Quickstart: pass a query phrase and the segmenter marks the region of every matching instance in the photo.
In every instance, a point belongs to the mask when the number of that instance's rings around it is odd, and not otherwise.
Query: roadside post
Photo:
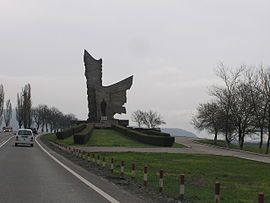
[[[104,169],[106,165],[105,158],[105,157],[103,157],[102,162],[102,166]]]
[[[90,157],[90,153],[88,151],[87,156],[87,161],[90,162],[91,158]]]
[[[121,176],[123,179],[124,175],[124,161],[121,161]]]
[[[114,158],[111,158],[111,173],[113,173],[114,169]]]
[[[135,165],[136,164],[132,163],[132,167],[131,176],[132,179],[135,179]]]
[[[220,203],[220,184],[221,183],[217,182],[215,184],[215,203]]]
[[[78,157],[81,158],[81,150],[79,149]]]
[[[163,171],[161,168],[159,175],[159,192],[163,192],[163,185],[164,183],[163,179],[164,173],[163,175]]]
[[[146,165],[144,168],[144,186],[147,186],[148,176],[148,168]]]
[[[100,155],[98,155],[97,158],[97,164],[99,167],[100,163]]]
[[[184,199],[185,185],[184,180],[185,182],[185,175],[183,174],[181,174],[179,179],[179,183],[180,191],[179,189],[180,193],[180,200],[183,201]]]
[[[264,193],[259,193],[258,196],[258,203],[264,203]]]

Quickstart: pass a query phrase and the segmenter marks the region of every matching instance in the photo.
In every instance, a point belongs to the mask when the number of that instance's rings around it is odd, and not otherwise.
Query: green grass
[[[152,147],[152,145],[150,145],[138,142],[130,139],[115,131],[111,129],[95,129],[92,134],[91,137],[86,145],[87,146],[93,146],[112,147]]]
[[[257,153],[265,154],[266,147],[264,145],[261,150],[259,147],[259,144],[249,143],[244,143],[244,145],[243,150]],[[227,147],[226,144],[227,143],[223,140],[218,140],[216,145],[213,140],[207,139],[200,139],[202,140],[198,140],[196,141],[201,143],[213,145],[217,146],[226,147]],[[239,149],[239,145],[235,144],[231,143],[233,144],[230,144],[229,148],[234,149]]]
[[[179,193],[179,174],[185,174],[185,196],[188,202],[197,202],[204,203],[213,202],[214,196],[214,183],[218,180],[221,184],[221,202],[232,203],[247,203],[256,202],[258,192],[265,192],[265,202],[270,202],[270,172],[269,174],[270,165],[262,163],[236,158],[210,155],[179,154],[161,153],[134,153],[130,152],[126,153],[95,153],[106,158],[108,168],[111,157],[115,158],[115,173],[120,173],[120,161],[125,161],[125,176],[131,176],[131,164],[136,163],[136,174],[135,181],[142,183],[143,181],[143,167],[147,165],[149,169],[149,174],[148,178],[150,186],[158,189],[158,173],[160,169],[163,169],[165,174],[164,179],[164,193],[172,197],[177,197]],[[45,136],[50,140],[56,140],[55,134],[50,134]],[[105,137],[108,133],[103,132]],[[110,133],[111,135],[115,133]]]
[[[185,191],[188,202],[197,202],[204,203],[213,202],[214,196],[214,183],[218,180],[221,184],[221,202],[234,203],[238,202],[247,203],[256,202],[258,192],[262,191],[266,193],[266,197],[265,202],[270,202],[270,197],[269,193],[270,189],[270,172],[269,174],[270,165],[241,159],[228,157],[207,155],[175,154],[163,153],[99,153],[101,157],[105,156],[108,162],[113,156],[116,161],[116,167],[115,172],[120,174],[120,162],[125,160],[125,174],[130,177],[131,173],[131,164],[136,163],[136,176],[135,181],[143,182],[143,168],[146,164],[149,169],[149,185],[157,189],[158,189],[158,178],[159,170],[163,169],[165,173],[164,184],[164,192],[170,196],[177,197],[179,193],[179,174],[185,174],[185,178],[186,186]]]
[[[183,145],[175,142],[172,147],[175,148],[185,148],[187,147]]]
[[[133,140],[132,140],[125,136],[111,129],[95,129],[92,134],[89,140],[84,146],[89,146],[110,147],[158,147],[152,145],[146,144]],[[54,141],[63,144],[69,145],[73,145],[73,138],[72,136],[62,140],[57,140],[56,136],[53,134],[48,134],[47,137],[50,141]],[[175,148],[179,148],[184,147],[184,146],[180,144],[174,143],[173,147]]]

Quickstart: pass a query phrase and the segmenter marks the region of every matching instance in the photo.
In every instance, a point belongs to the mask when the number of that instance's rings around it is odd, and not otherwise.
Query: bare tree
[[[265,74],[266,74],[262,66],[259,71],[253,71],[249,70],[247,73],[247,77],[249,89],[249,92],[251,99],[253,111],[253,122],[252,122],[254,126],[258,131],[260,135],[260,142],[259,147],[261,150],[263,143],[263,136],[265,132],[265,125],[267,114],[267,110],[270,103],[270,95],[265,94],[265,81],[267,84],[267,78],[265,78]]]
[[[49,124],[47,124],[48,120],[48,115],[49,109],[47,105],[41,104],[43,105],[39,105],[40,114],[41,118],[41,131],[44,132],[44,128]]]
[[[230,120],[232,112],[231,111],[233,99],[233,95],[234,93],[240,77],[245,68],[245,66],[241,66],[241,67],[235,70],[233,69],[226,68],[222,62],[218,67],[217,71],[216,72],[217,76],[221,78],[223,81],[225,85],[225,87],[220,87],[214,86],[210,92],[210,95],[216,97],[217,101],[222,108],[223,109],[225,118],[224,119],[224,127],[225,139],[228,146],[230,142],[229,136]]]
[[[53,131],[57,131],[61,126],[61,120],[63,117],[64,116],[62,112],[60,112],[57,108],[53,107],[49,109],[50,113],[49,114],[49,120],[48,124],[49,122],[51,132]]]
[[[143,120],[143,124],[149,128],[155,128],[163,124],[166,124],[161,117],[161,115],[154,111],[150,110],[148,112],[144,112]]]
[[[246,135],[252,133],[254,133],[255,129],[254,130],[254,125],[252,125],[253,119],[252,121],[253,114],[254,116],[254,111],[252,103],[251,95],[250,94],[249,87],[244,81],[240,83],[239,83],[233,94],[233,103],[231,107],[231,111],[233,116],[233,121],[235,124],[237,128],[238,134],[238,138],[240,149],[243,149],[244,141]]]
[[[12,106],[10,100],[7,100],[6,103],[6,109],[4,111],[4,119],[6,127],[9,127],[10,121],[12,117]]]
[[[213,133],[214,135],[214,143],[217,144],[217,139],[218,133],[222,131],[222,128],[224,116],[224,112],[216,102],[212,102],[210,103],[202,104],[201,103],[197,109],[197,115],[193,117],[192,122],[192,123],[195,127],[196,128],[201,131],[203,130],[207,130],[209,133]]]
[[[4,106],[4,89],[2,83],[0,86],[0,125],[2,124],[2,120],[3,116],[2,118]]]
[[[42,121],[42,115],[41,117],[42,113],[42,110],[40,106],[37,107],[32,109],[32,115],[35,126],[37,130],[38,131],[41,125]]]
[[[44,132],[44,129],[47,133],[50,129],[51,133],[53,131],[55,132],[61,129],[70,127],[71,123],[71,121],[74,121],[78,119],[74,116],[76,115],[70,114],[64,115],[61,111],[54,107],[49,108],[47,105],[38,105],[37,107],[33,108],[32,112],[33,118],[33,120],[37,129],[41,128],[41,131]]]
[[[223,125],[220,126],[220,132],[224,134],[228,145],[231,138],[237,137],[238,139],[240,149],[243,149],[245,138],[248,135],[255,135],[259,134],[260,138],[260,142],[259,147],[262,149],[264,133],[268,136],[266,149],[266,153],[268,153],[270,145],[270,70],[266,69],[262,66],[258,69],[251,68],[247,69],[244,65],[235,70],[226,68],[221,64],[218,69],[217,74],[223,81],[225,85],[222,87],[215,86],[210,90],[210,94],[215,97],[215,102],[224,114],[221,118]],[[198,115],[203,115],[207,114],[202,110],[205,110],[207,104],[199,105],[197,117],[193,118],[193,124],[199,129],[208,129],[209,127],[205,123],[204,117]],[[215,117],[215,113],[208,109],[206,112],[210,112],[209,116]]]
[[[265,105],[267,105],[266,110],[266,120],[265,127],[267,131],[268,136],[267,143],[266,152],[264,153],[268,153],[269,149],[270,139],[270,72],[268,71],[264,71],[262,68],[260,72],[260,77],[262,81],[262,86],[261,91],[262,95],[265,100]]]
[[[74,121],[78,120],[74,114],[67,114],[66,116],[65,114],[61,121],[61,126],[62,130],[63,128],[67,128],[71,126],[73,121]]]
[[[131,117],[132,121],[137,123],[139,128],[140,128],[143,123],[144,117],[144,112],[140,110],[136,110],[138,111],[133,112]]]

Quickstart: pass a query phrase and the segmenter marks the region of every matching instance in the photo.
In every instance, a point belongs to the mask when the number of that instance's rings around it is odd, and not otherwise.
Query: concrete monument
[[[126,113],[126,109],[123,105],[126,103],[127,99],[126,95],[126,91],[131,88],[133,80],[133,75],[119,82],[109,86],[102,86],[102,59],[97,60],[92,57],[85,49],[84,51],[84,56],[85,74],[87,82],[88,106],[89,110],[88,119],[89,122],[112,121],[114,120],[114,115],[117,113],[121,114],[122,113]]]

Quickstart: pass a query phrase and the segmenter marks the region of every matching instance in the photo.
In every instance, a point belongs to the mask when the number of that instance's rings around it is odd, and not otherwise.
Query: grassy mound
[[[142,143],[135,140],[133,140],[125,136],[118,132],[111,129],[94,129],[89,140],[84,146],[89,146],[110,147],[157,147],[152,145]],[[51,141],[57,142],[63,144],[70,145],[74,145],[73,138],[72,136],[65,139],[59,140],[58,140],[54,134],[49,134],[45,136]],[[173,147],[178,148],[184,147],[184,146],[180,144],[174,143]]]

